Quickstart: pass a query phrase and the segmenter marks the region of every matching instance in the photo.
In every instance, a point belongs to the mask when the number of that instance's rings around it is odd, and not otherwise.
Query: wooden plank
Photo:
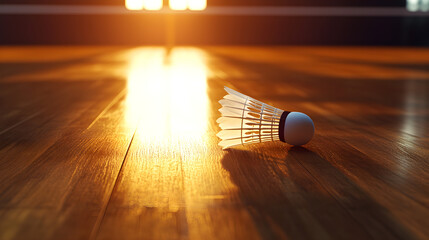
[[[404,85],[397,85],[393,91],[383,91],[382,84],[374,86],[370,79],[364,79],[366,85],[353,80],[361,85],[356,89],[345,93],[357,94],[354,98],[343,97],[341,90],[348,85],[345,80],[334,88],[323,81],[334,84],[338,82],[318,76],[312,82],[308,78],[320,73],[307,66],[305,75],[295,72],[296,68],[289,68],[298,62],[290,59],[295,57],[304,62],[311,58],[312,51],[297,51],[290,49],[282,56],[267,49],[259,50],[259,55],[255,56],[220,50],[221,56],[227,55],[230,62],[240,68],[242,72],[249,71],[250,81],[236,83],[243,92],[253,92],[255,97],[271,99],[269,89],[274,89],[271,95],[280,96],[278,89],[289,91],[284,94],[295,98],[276,99],[276,106],[289,106],[288,110],[300,109],[314,117],[318,135],[309,148],[315,150],[306,152],[295,150],[289,151],[332,196],[375,238],[394,238],[406,239],[415,237],[424,238],[427,234],[427,221],[423,221],[427,215],[426,202],[428,198],[427,187],[427,173],[422,169],[427,169],[426,154],[421,141],[419,151],[405,148],[397,149],[398,144],[404,144],[404,140],[394,142],[403,136],[398,121],[402,121],[403,107],[402,101],[388,101],[404,94]],[[423,118],[427,118],[427,113],[421,112],[427,104],[426,96],[421,94],[422,88],[417,88],[410,94],[420,94],[420,107],[412,110]],[[402,176],[398,169],[398,163],[404,160],[404,155],[408,159],[406,164],[413,166],[402,170]],[[274,79],[269,86],[260,86],[259,74],[268,79]],[[335,142],[349,142],[354,144],[336,146],[328,140],[328,136]],[[417,147],[417,136],[405,141],[408,146],[412,144]],[[276,81],[282,76],[290,76],[294,81]],[[418,122],[421,130],[427,128],[427,123]],[[334,102],[333,97],[340,99],[346,98],[347,102]],[[365,101],[368,96],[374,101],[375,106]],[[405,210],[402,206],[403,202],[407,202],[409,208]],[[268,57],[269,64],[259,58]],[[427,89],[427,84],[421,83],[420,87]],[[258,68],[245,68],[259,64]],[[337,68],[333,73],[342,73]],[[326,135],[323,142],[319,137]],[[306,90],[300,93],[296,88]],[[317,148],[311,147],[317,141]],[[375,76],[376,71],[367,75]],[[342,61],[332,57],[332,61]],[[367,156],[359,151],[368,152]],[[425,137],[425,131],[419,133]],[[362,106],[360,110],[354,106]],[[272,155],[277,151],[269,151]],[[360,207],[360,203],[368,208]],[[405,68],[403,72],[411,71]],[[360,151],[355,149],[357,144]],[[322,96],[328,92],[329,96]],[[342,67],[338,64],[333,66]]]
[[[429,61],[426,49],[307,47],[243,47],[175,48],[167,56],[163,49],[150,47],[134,49],[75,62],[32,74],[9,76],[0,89],[0,96],[8,101],[0,103],[8,114],[0,120],[0,147],[0,238],[12,239],[262,239],[425,239],[428,234],[428,146],[429,90],[427,68]],[[240,147],[224,151],[217,146],[218,100],[224,95],[223,84],[270,104],[288,110],[306,112],[315,120],[316,136],[310,144],[300,148],[277,142]],[[35,89],[33,103],[15,93]],[[94,64],[105,64],[109,69],[92,71]],[[31,118],[35,107],[40,106],[43,112]],[[127,73],[126,82],[118,76],[118,72]],[[83,71],[86,82],[75,73]],[[58,77],[72,73],[69,79]],[[41,92],[51,92],[43,97]]]
[[[49,84],[45,87],[38,84],[23,84],[29,86],[18,89],[23,92],[31,92],[36,96],[41,96],[40,98],[34,97],[24,97],[33,94],[24,94],[17,97],[8,96],[8,101],[17,102],[22,102],[24,107],[14,109],[4,107],[5,112],[11,112],[10,117],[3,118],[2,126],[5,127],[0,136],[1,140],[0,163],[2,167],[0,171],[0,181],[5,183],[18,173],[30,165],[32,161],[45,151],[61,137],[71,126],[74,121],[85,113],[87,114],[87,121],[91,121],[91,117],[95,118],[110,101],[120,92],[117,91],[123,88],[123,83],[119,82],[114,83],[100,90],[101,83],[91,82],[79,82],[68,84]],[[14,92],[14,89],[3,87],[4,90]],[[13,124],[12,120],[16,121],[20,124]],[[52,99],[57,99],[57,101],[52,101]]]
[[[118,80],[97,81],[91,77],[84,81],[67,81],[63,78],[58,81],[9,82],[1,84],[11,88],[2,88],[2,93],[7,94],[7,103],[23,103],[23,107],[14,117],[23,117],[34,109],[43,109],[40,115],[26,121],[2,134],[1,162],[2,166],[0,197],[0,234],[2,239],[56,239],[60,238],[73,239],[88,238],[99,217],[103,212],[136,126],[135,123],[125,121],[129,116],[124,107],[126,100],[125,82]],[[33,95],[33,99],[27,97]],[[49,48],[45,50],[49,53]]]
[[[109,117],[100,119],[87,131],[88,119],[79,119],[71,124],[72,126],[47,150],[25,169],[8,181],[7,187],[2,190],[2,228],[9,230],[2,233],[11,238],[30,238],[36,236],[43,238],[55,239],[67,233],[69,239],[84,238],[89,237],[93,227],[107,202],[131,139],[134,129],[123,124],[123,98],[108,111]],[[41,213],[45,217],[35,226],[30,223],[38,220]],[[26,228],[27,224],[33,227],[27,231],[19,231]],[[11,225],[24,214],[25,218]]]
[[[284,161],[278,144],[276,149],[264,150],[274,153],[274,157],[268,157],[256,147],[252,148],[253,154],[238,151],[222,152],[217,145],[215,134],[218,128],[215,121],[218,105],[211,103],[210,118],[205,120],[211,124],[196,139],[181,137],[178,143],[152,144],[148,142],[134,141],[130,149],[131,157],[134,152],[141,153],[126,160],[117,189],[113,193],[98,236],[99,239],[113,239],[123,236],[130,238],[141,238],[145,236],[159,238],[179,238],[188,237],[196,239],[207,238],[219,239],[249,238],[253,239],[279,237],[287,237],[298,238],[303,237],[316,239],[325,238],[371,238],[370,233],[360,226],[357,222],[300,164],[289,161],[285,167],[278,163]],[[178,218],[171,217],[164,221],[141,221],[147,218],[145,212],[154,205],[160,205],[150,218],[161,219],[166,213],[158,199],[155,204],[148,200],[173,194],[177,198],[185,198],[178,210],[188,228],[187,234],[180,231]],[[220,99],[224,93],[220,84],[211,84],[210,99]],[[177,193],[167,190],[179,183],[171,182],[166,184],[163,179],[172,177],[182,182]],[[167,169],[180,163],[180,171],[166,171],[153,170],[154,162]],[[164,149],[165,144],[181,154],[179,159]],[[165,227],[164,235],[155,235],[160,226]],[[384,236],[391,233],[383,228],[376,233]],[[152,179],[154,175],[158,176],[155,187],[147,179]],[[145,131],[138,129],[137,139],[144,137]],[[253,226],[248,228],[234,227],[240,225]],[[278,159],[272,167],[272,158]],[[294,174],[294,179],[290,180],[291,170]],[[176,144],[180,145],[180,149],[175,149]],[[167,156],[171,161],[163,160]],[[126,218],[124,222],[116,220]],[[244,69],[241,73],[246,78]],[[135,235],[136,231],[143,235]],[[220,69],[210,69],[215,72]],[[186,210],[186,215],[180,212]],[[139,224],[133,224],[139,219]],[[125,208],[127,211],[118,211]],[[243,168],[248,168],[245,173]]]
[[[372,211],[384,211],[382,206],[376,201],[380,201],[379,197],[375,202],[371,197],[366,196],[366,191],[362,192],[359,185],[354,186],[355,190],[350,194],[357,194],[367,199],[366,201],[379,207],[379,209],[375,208],[370,211],[366,211],[357,215],[359,221],[362,222],[364,227],[370,230],[371,234],[376,237],[384,236],[386,237],[390,235],[391,238],[413,238],[413,233],[406,229],[406,228],[411,229],[417,236],[422,237],[428,234],[423,230],[427,228],[426,221],[423,220],[424,216],[427,216],[426,209],[417,203],[410,199],[406,200],[409,196],[419,199],[425,205],[428,195],[425,191],[428,187],[425,187],[427,177],[425,177],[426,174],[421,171],[423,175],[409,172],[404,176],[395,176],[395,169],[389,169],[392,171],[390,179],[386,177],[382,178],[379,178],[378,182],[388,184],[390,188],[396,189],[400,189],[398,193],[399,195],[392,196],[393,199],[402,199],[413,205],[413,209],[411,210],[403,216],[396,216],[391,219],[387,217],[383,219],[371,217],[374,213]],[[326,134],[330,136],[334,136],[333,133],[337,133],[337,141],[345,136],[350,137],[347,141],[354,141],[360,139],[364,142],[364,139],[377,139],[378,145],[374,142],[371,142],[372,146],[367,145],[363,148],[366,150],[375,149],[381,150],[380,140],[378,136],[370,135],[363,135],[356,131],[348,135],[346,135],[348,128],[360,129],[358,130],[361,131],[365,129],[376,132],[378,134],[382,134],[386,135],[386,130],[379,132],[383,128],[378,126],[371,128],[367,127],[372,123],[367,121],[359,123],[355,120],[352,124],[350,119],[345,120],[340,117],[333,117],[339,114],[355,113],[366,112],[362,110],[349,109],[345,108],[332,110],[325,110],[329,109],[326,105],[318,106],[320,105],[311,104],[315,107],[309,108],[299,102],[297,103],[292,103],[292,109],[306,109],[311,114],[316,109],[324,109],[324,113],[318,116],[316,111],[316,126],[318,126],[318,132],[322,135]],[[392,139],[397,139],[398,134],[399,132],[390,131],[390,137],[394,137],[389,140],[383,139],[385,145],[381,145],[394,152],[394,156],[390,157],[385,151],[377,156],[383,156],[383,159],[376,158],[372,158],[368,161],[373,161],[386,164],[390,163],[392,157],[401,157],[401,152],[394,150]],[[426,169],[426,161],[424,157],[425,151],[421,146],[417,153],[411,152],[406,153],[412,162],[421,167],[409,169],[412,170],[419,171],[419,169]],[[274,68],[270,66],[264,67],[264,61],[260,61],[262,65],[256,70],[258,71],[267,78],[277,78],[277,76],[285,75],[285,73],[282,74],[278,68]],[[273,89],[293,89],[287,94],[296,94],[299,99],[304,98],[297,92],[293,92],[294,87],[290,85],[290,81],[286,81],[283,83],[270,81],[276,85],[269,86]],[[268,96],[266,91],[260,88],[248,88],[249,82],[239,82],[242,89],[249,92],[255,91],[252,89],[258,89],[258,92],[254,94],[257,95]],[[395,204],[390,204],[388,211],[391,211],[397,214],[400,208],[399,202]],[[338,157],[341,157],[341,152],[346,153],[349,151],[355,152],[355,150],[353,146],[341,148],[342,151],[338,153]],[[314,162],[311,157],[301,154],[302,162],[306,163],[309,162]],[[356,154],[347,154],[348,158],[352,158],[358,160],[362,160],[362,155]],[[325,182],[328,189],[337,188],[334,184],[336,182]],[[340,133],[336,128],[329,127],[338,125],[340,122],[344,125]],[[389,184],[397,184],[398,181],[407,182],[407,186],[404,185],[400,186],[394,186]],[[324,152],[328,151],[321,143],[318,147],[318,151]],[[323,180],[324,175],[320,175],[320,169],[316,169],[318,170],[317,178]],[[259,54],[258,57],[251,57],[252,61],[259,62]],[[378,224],[374,225],[368,224],[371,222],[371,218],[375,220]],[[332,116],[330,121],[324,121],[323,117]],[[388,95],[392,92],[386,92],[385,95],[387,94],[390,98],[394,98],[395,95]],[[349,170],[355,174],[357,170],[356,167]],[[253,69],[248,69],[251,75],[255,75]],[[291,105],[287,102],[280,102],[280,105]],[[366,111],[373,106],[364,105]],[[358,175],[356,178],[361,179],[369,179],[366,177],[362,177]],[[421,123],[421,127],[426,128],[428,124]],[[395,110],[394,114],[402,114],[402,112]],[[407,144],[411,144],[416,141],[408,140]],[[320,122],[328,122],[320,127]],[[405,228],[398,227],[402,224],[408,227]],[[309,87],[308,91],[314,90],[314,87]],[[258,78],[253,78],[256,85]],[[335,177],[335,174],[331,173],[326,176],[334,175],[331,177]],[[380,120],[375,117],[372,121],[373,124],[375,120]],[[421,99],[425,105],[428,100],[423,100]],[[420,212],[419,216],[416,216],[415,212]],[[278,59],[276,59],[276,63],[282,62]],[[243,62],[243,65],[238,65],[238,67],[246,66]],[[316,87],[322,84],[315,83]],[[380,169],[380,167],[374,166],[375,169]],[[305,97],[313,98],[306,94]],[[269,53],[264,56],[271,56]],[[319,157],[320,161],[325,160]],[[404,197],[403,193],[408,193]],[[415,228],[415,224],[420,225]],[[403,221],[404,216],[407,220]],[[402,105],[397,107],[401,109]],[[414,181],[410,180],[414,178],[416,179]],[[334,194],[334,197],[340,198]],[[382,200],[383,204],[386,199]],[[234,55],[234,57],[242,57],[238,56]],[[382,94],[379,98],[383,98]],[[337,104],[334,106],[342,106]],[[330,155],[328,159],[333,157]],[[381,227],[377,229],[377,225]],[[323,93],[323,90],[318,92]],[[365,184],[370,184],[371,181]],[[382,225],[387,224],[387,227]],[[251,65],[255,65],[252,62]],[[372,88],[370,91],[374,91]],[[381,89],[377,89],[378,92]],[[341,149],[336,148],[335,149],[340,150]],[[310,163],[309,166],[313,166]],[[375,179],[371,180],[375,182]],[[341,188],[341,185],[337,186]],[[382,187],[386,189],[386,186]],[[341,198],[345,197],[341,195]],[[362,217],[363,214],[366,217]],[[390,230],[393,233],[389,233]],[[424,87],[428,85],[423,85]],[[318,120],[320,119],[318,124]]]

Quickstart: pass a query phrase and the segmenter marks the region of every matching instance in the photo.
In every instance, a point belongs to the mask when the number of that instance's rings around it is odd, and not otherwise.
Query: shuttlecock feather
[[[227,94],[224,98],[219,101],[222,106],[219,110],[223,117],[218,118],[217,122],[222,130],[216,135],[223,140],[218,144],[225,149],[232,146],[274,141],[282,141],[294,145],[302,145],[310,141],[314,133],[314,125],[312,120],[305,114],[298,112],[289,112],[276,108],[250,97],[229,88],[225,87]]]

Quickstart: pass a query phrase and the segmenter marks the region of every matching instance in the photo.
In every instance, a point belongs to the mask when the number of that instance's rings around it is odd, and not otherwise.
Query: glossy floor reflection
[[[207,91],[207,69],[203,51],[194,48],[174,49],[168,53],[162,48],[143,48],[135,50],[130,54],[129,67],[127,74],[126,121],[133,125],[139,121],[139,127],[144,134],[140,136],[145,143],[169,147],[163,142],[171,137],[190,138],[197,138],[198,142],[207,130],[209,109]]]
[[[320,47],[179,47],[168,50],[162,47],[59,47],[0,47],[0,220],[0,239],[311,239],[425,239],[429,234],[429,150],[429,50],[408,48]],[[240,147],[224,151],[218,146],[218,102],[225,94],[222,86],[227,86],[282,109],[305,112],[313,118],[316,126],[316,137],[303,148],[290,147],[279,142]]]

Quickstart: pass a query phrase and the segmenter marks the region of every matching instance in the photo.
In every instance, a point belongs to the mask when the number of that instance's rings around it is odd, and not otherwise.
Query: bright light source
[[[429,11],[429,0],[407,0],[407,6],[406,6],[408,11],[412,11],[413,12],[418,11],[422,11],[424,12]]]
[[[144,5],[144,0],[126,0],[125,3],[126,8],[129,10],[139,10],[143,9]]]
[[[144,8],[147,10],[160,10],[162,8],[163,4],[163,0],[144,0]]]
[[[186,0],[170,0],[169,3],[170,8],[173,10],[186,10],[187,6],[187,2],[189,1]]]
[[[169,0],[169,5],[172,10],[184,10],[189,9],[195,11],[203,10],[206,9],[207,5],[207,0]],[[163,5],[163,0],[125,0],[125,5],[128,10],[143,10],[141,9],[150,10],[158,10],[162,9]]]
[[[418,10],[419,8],[419,0],[407,0],[407,10],[409,11],[413,11],[413,12]]]
[[[188,8],[191,10],[204,10],[207,6],[207,0],[188,0]]]

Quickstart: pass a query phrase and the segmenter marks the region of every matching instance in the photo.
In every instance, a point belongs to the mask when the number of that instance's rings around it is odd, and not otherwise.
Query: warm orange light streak
[[[207,1],[205,0],[188,0],[188,8],[191,10],[199,10],[197,11],[204,10],[207,6]]]
[[[173,10],[186,10],[188,5],[188,1],[186,0],[170,0],[169,3],[170,8]]]
[[[144,47],[133,49],[120,56],[120,60],[125,58],[129,63],[125,73],[127,84],[125,103],[120,106],[125,112],[123,122],[128,134],[130,129],[135,130],[127,157],[127,163],[124,169],[126,180],[121,181],[121,195],[126,205],[138,209],[149,207],[161,208],[176,212],[184,206],[193,206],[202,202],[211,204],[212,195],[216,197],[225,190],[225,181],[211,183],[207,192],[207,184],[201,184],[201,180],[208,182],[207,176],[211,176],[214,167],[221,167],[220,163],[204,162],[208,159],[213,159],[212,152],[207,150],[213,145],[213,131],[210,126],[213,122],[212,109],[208,94],[208,75],[205,52],[195,48],[175,48],[167,55],[165,48],[157,47]],[[191,190],[184,192],[182,186],[192,186]],[[228,183],[231,188],[235,188],[232,183]],[[185,173],[192,176],[185,176]]]
[[[162,8],[163,4],[163,0],[144,0],[144,8],[147,10],[160,10]]]
[[[172,139],[180,139],[184,143],[191,145],[201,143],[206,134],[208,124],[209,104],[207,93],[207,74],[203,54],[200,50],[191,48],[173,49],[169,61],[165,61],[165,50],[161,48],[145,48],[133,50],[130,55],[130,60],[127,81],[126,117],[125,122],[131,127],[138,123],[139,132],[144,133],[136,135],[137,141],[154,146],[170,148]]]
[[[136,49],[131,52],[129,56],[129,66],[127,76],[127,94],[125,110],[126,110],[126,123],[131,127],[136,125],[143,116],[150,116],[145,118],[146,128],[148,125],[148,135],[155,135],[159,134],[163,135],[163,128],[155,129],[150,126],[157,126],[167,119],[163,109],[166,107],[164,98],[162,98],[165,87],[165,71],[163,67],[164,50],[161,48],[144,48],[142,49]]]
[[[192,48],[181,48],[173,50],[170,58],[171,64],[169,68],[169,76],[171,89],[170,94],[172,103],[171,114],[176,118],[171,123],[172,134],[179,136],[190,141],[194,144],[201,143],[200,139],[204,136],[208,123],[208,119],[209,103],[207,93],[207,72],[203,54],[200,50]]]
[[[129,10],[142,10],[144,6],[144,0],[126,0],[125,3],[126,8]]]

